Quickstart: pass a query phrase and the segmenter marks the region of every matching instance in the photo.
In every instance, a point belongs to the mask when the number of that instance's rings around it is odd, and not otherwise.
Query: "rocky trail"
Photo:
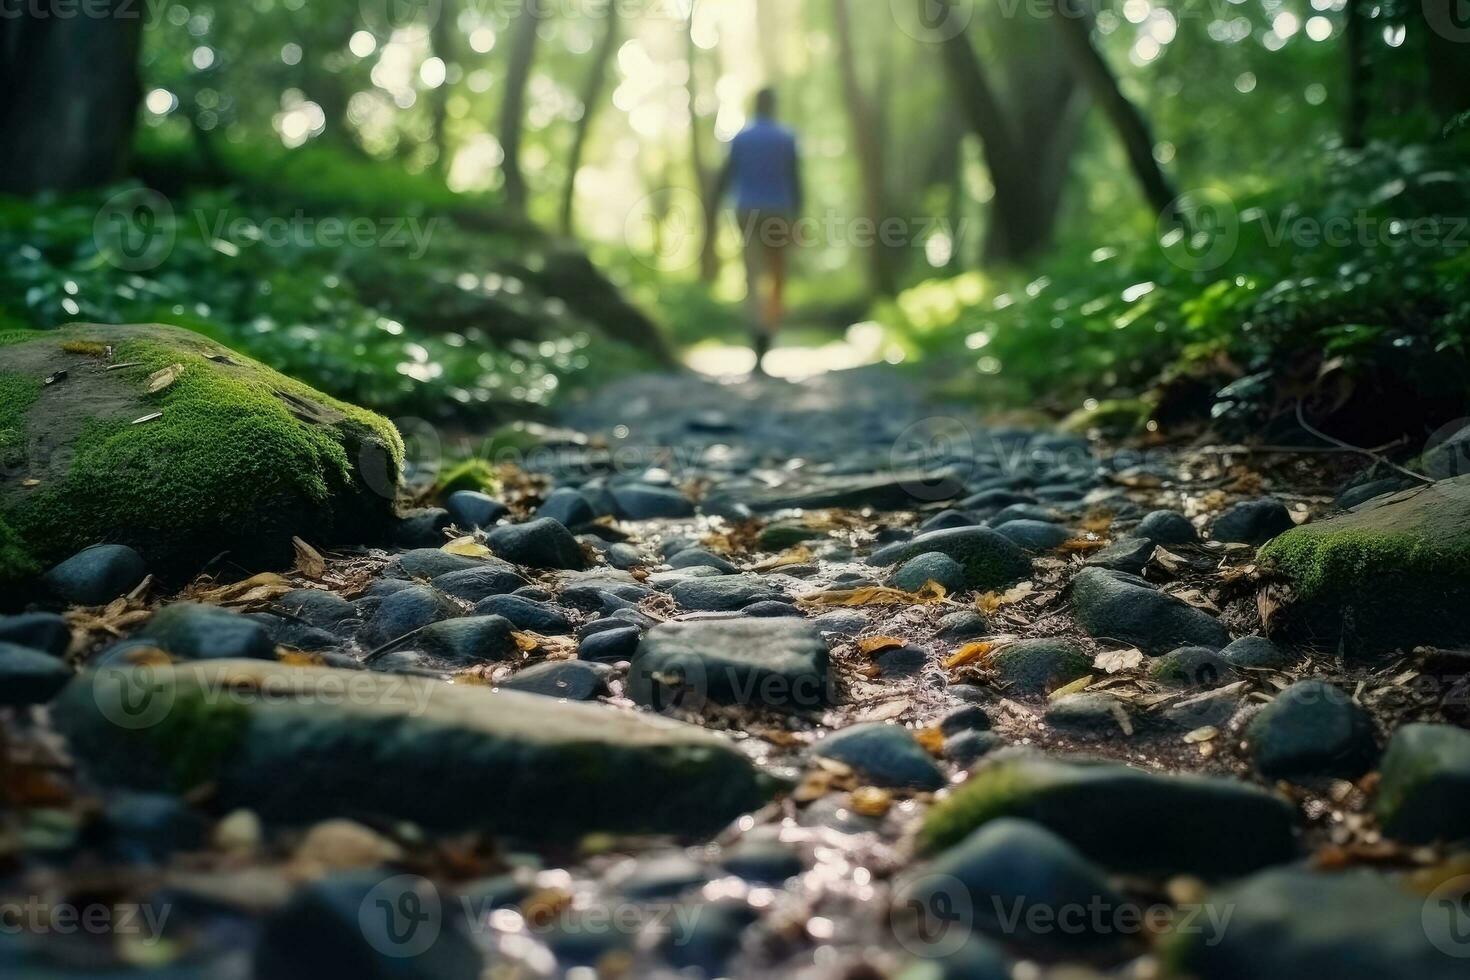
[[[0,915],[0,968],[6,976],[227,977],[721,976],[882,977],[1461,977],[1470,952],[1470,854],[1453,845],[1470,837],[1470,634],[1470,493],[1449,458],[1424,458],[1431,486],[1349,452],[1262,452],[1239,446],[1114,446],[1080,435],[1005,426],[930,401],[899,371],[877,366],[789,382],[664,375],[623,380],[491,452],[499,488],[454,483],[397,526],[396,544],[329,548],[299,537],[293,568],[236,567],[227,554],[189,582],[153,576],[140,553],[116,543],[89,548],[46,572],[47,597],[0,621],[0,691],[7,707]]]

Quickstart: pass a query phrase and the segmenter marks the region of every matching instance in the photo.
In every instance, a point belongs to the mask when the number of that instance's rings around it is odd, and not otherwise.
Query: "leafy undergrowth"
[[[232,176],[226,189],[183,190],[166,199],[136,187],[29,201],[0,198],[0,328],[49,328],[69,322],[164,323],[190,328],[242,351],[333,395],[388,413],[429,417],[519,415],[549,403],[558,392],[656,363],[663,354],[658,333],[581,254],[523,225],[503,222],[496,211],[473,199],[453,208],[442,194],[415,201],[422,188],[376,185],[364,168],[298,156],[288,162],[257,160],[250,174]]]
[[[1084,400],[1126,396],[1168,379],[1203,378],[1203,408],[1244,431],[1259,425],[1299,396],[1316,400],[1317,417],[1356,412],[1366,421],[1384,409],[1367,397],[1413,378],[1413,399],[1429,418],[1406,421],[1425,424],[1463,412],[1467,399],[1465,363],[1470,301],[1470,168],[1436,149],[1375,146],[1361,152],[1335,151],[1322,155],[1315,171],[1272,191],[1232,197],[1208,192],[1193,196],[1193,234],[1134,235],[1113,246],[1063,250],[1024,277],[974,273],[921,285],[904,293],[884,312],[884,320],[930,358],[968,354],[957,388],[1016,403],[1039,401],[1067,411]]]

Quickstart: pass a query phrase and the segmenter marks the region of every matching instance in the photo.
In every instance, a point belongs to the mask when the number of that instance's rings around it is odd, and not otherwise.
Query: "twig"
[[[396,638],[370,651],[363,659],[363,664],[371,664],[396,648],[401,644],[411,639],[433,624],[426,624]]]
[[[1302,401],[1298,400],[1295,407],[1297,423],[1310,434],[1344,450],[1363,455],[1379,463],[1426,484],[1433,484],[1435,480],[1393,462],[1377,452],[1342,441],[1317,430],[1306,421]]]

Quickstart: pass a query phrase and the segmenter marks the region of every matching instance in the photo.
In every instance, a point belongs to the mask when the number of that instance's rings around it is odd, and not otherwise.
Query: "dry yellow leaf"
[[[943,586],[931,580],[917,592],[911,593],[890,587],[876,586],[855,589],[826,591],[798,597],[798,605],[821,606],[841,606],[850,607],[876,605],[929,605],[942,602],[948,594]]]
[[[944,743],[944,736],[942,731],[936,727],[915,730],[913,734],[916,741],[927,751],[931,754],[937,756],[941,755]]]
[[[850,795],[850,805],[853,810],[860,815],[872,818],[880,818],[886,815],[893,803],[893,795],[891,791],[873,786],[864,786],[853,791]]]
[[[239,582],[198,592],[189,597],[195,601],[223,605],[244,605],[272,600],[290,591],[294,587],[282,576],[275,573],[261,573]]]
[[[869,656],[890,649],[904,646],[904,641],[900,638],[892,636],[877,636],[859,640],[857,645],[859,652]]]
[[[1064,553],[1085,553],[1100,550],[1105,547],[1105,543],[1101,540],[1090,538],[1074,538],[1063,543],[1058,550]]]
[[[480,558],[488,558],[492,554],[489,548],[472,536],[465,536],[449,542],[440,549],[447,554],[465,557]]]
[[[524,632],[513,632],[512,636],[519,650],[523,652],[530,652],[539,648],[542,644],[543,638],[534,633]]]
[[[277,662],[287,666],[308,667],[325,666],[325,661],[320,655],[283,647],[278,647],[276,653]]]
[[[752,566],[752,570],[760,572],[775,570],[780,568],[809,563],[814,559],[814,553],[804,545],[798,545],[770,558],[764,560]]]
[[[947,669],[953,669],[983,658],[989,655],[993,648],[993,644],[988,642],[975,642],[964,645],[948,658],[944,662],[943,666]]]
[[[1049,696],[1049,700],[1056,700],[1071,694],[1079,693],[1087,689],[1094,681],[1094,675],[1089,675],[1078,679],[1053,691]]]

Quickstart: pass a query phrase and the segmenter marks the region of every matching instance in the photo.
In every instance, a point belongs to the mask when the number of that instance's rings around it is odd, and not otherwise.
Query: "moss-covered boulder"
[[[391,518],[403,443],[391,423],[372,413],[335,400],[193,332],[173,327],[80,325],[53,331],[0,333],[0,584],[11,585],[99,540],[128,544],[145,553],[154,569],[183,568],[228,550],[238,562],[277,561],[288,557],[293,534],[319,542],[372,538]]]
[[[1259,554],[1263,565],[1281,577],[1290,587],[1285,604],[1266,622],[1270,635],[1324,647],[1341,647],[1348,653],[1367,654],[1428,644],[1451,644],[1470,641],[1470,618],[1464,613],[1470,602],[1470,477],[1462,477],[1374,499],[1347,513],[1288,531],[1265,545]]]

